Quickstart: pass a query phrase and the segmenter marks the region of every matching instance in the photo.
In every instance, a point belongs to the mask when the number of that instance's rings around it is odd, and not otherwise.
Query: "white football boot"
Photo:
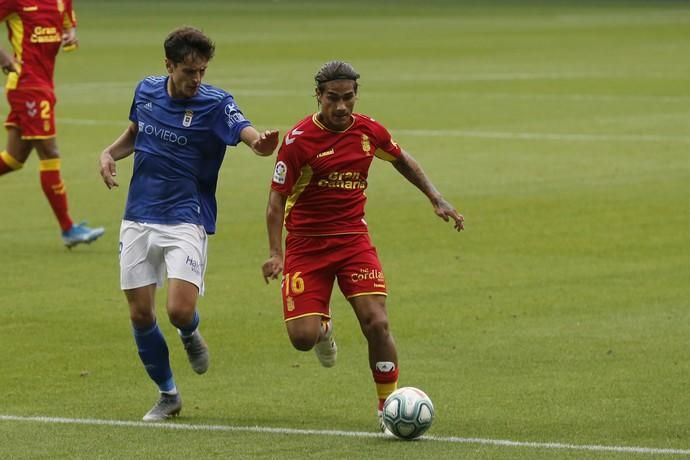
[[[325,324],[326,330],[324,334],[322,331],[322,336],[318,342],[314,345],[314,350],[319,361],[323,367],[331,368],[335,365],[337,357],[337,346],[333,337],[333,327],[332,320],[328,320]]]
[[[383,411],[377,409],[377,415],[379,427],[379,429],[384,436],[389,437],[395,437],[393,433],[387,428],[383,420]]]

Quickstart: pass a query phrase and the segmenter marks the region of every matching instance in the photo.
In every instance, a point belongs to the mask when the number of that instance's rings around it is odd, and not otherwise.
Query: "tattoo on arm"
[[[399,173],[405,177],[410,182],[431,199],[439,195],[438,191],[431,182],[426,175],[419,164],[408,154],[403,154],[398,160],[393,162],[393,165]]]

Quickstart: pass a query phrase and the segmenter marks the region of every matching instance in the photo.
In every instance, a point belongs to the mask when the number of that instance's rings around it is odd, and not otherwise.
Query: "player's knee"
[[[60,158],[60,152],[53,138],[42,142],[36,142],[34,146],[38,155],[41,160],[52,160]]]
[[[389,323],[386,315],[373,315],[364,319],[361,325],[362,330],[367,339],[372,340],[379,340],[384,339],[389,336]]]
[[[302,330],[300,331],[292,331],[288,334],[291,342],[294,348],[300,351],[308,351],[312,349],[318,340],[319,336],[317,331],[317,334],[310,331]]]
[[[194,308],[169,308],[168,312],[168,316],[170,321],[173,325],[184,325],[189,324],[193,321],[194,317]]]
[[[314,336],[310,334],[294,334],[290,336],[290,341],[295,348],[300,351],[308,351],[312,349],[318,340],[318,336]]]
[[[143,328],[151,326],[155,323],[156,320],[154,312],[150,310],[136,309],[130,309],[130,320],[133,326],[139,328]]]
[[[321,334],[321,319],[316,316],[297,319],[286,322],[288,336],[294,348],[301,351],[308,351],[312,349],[319,339]]]

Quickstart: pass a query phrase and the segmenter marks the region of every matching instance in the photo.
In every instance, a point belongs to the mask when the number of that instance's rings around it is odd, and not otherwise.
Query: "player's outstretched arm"
[[[282,274],[283,266],[282,231],[285,209],[286,197],[271,188],[269,196],[266,213],[266,217],[269,247],[269,258],[262,264],[262,272],[265,282],[268,284],[271,279],[276,279]]]
[[[261,132],[257,131],[254,127],[248,126],[241,131],[240,136],[241,140],[259,156],[270,156],[279,144],[279,132],[276,130],[268,130]]]
[[[395,160],[392,163],[396,170],[428,197],[432,204],[435,214],[447,222],[453,219],[455,228],[458,232],[464,229],[464,218],[448,201],[443,198],[441,194],[430,181],[419,164],[410,154],[403,150],[401,155]]]
[[[138,128],[136,124],[130,123],[126,130],[109,146],[104,149],[100,156],[99,160],[100,174],[105,185],[110,189],[120,186],[116,180],[117,172],[115,162],[132,154],[134,150],[134,144]]]

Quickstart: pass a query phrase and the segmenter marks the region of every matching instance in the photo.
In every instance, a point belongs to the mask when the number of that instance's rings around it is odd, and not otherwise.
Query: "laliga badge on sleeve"
[[[284,184],[286,180],[287,168],[286,164],[282,161],[278,161],[276,164],[273,177],[273,182],[280,184]]]

